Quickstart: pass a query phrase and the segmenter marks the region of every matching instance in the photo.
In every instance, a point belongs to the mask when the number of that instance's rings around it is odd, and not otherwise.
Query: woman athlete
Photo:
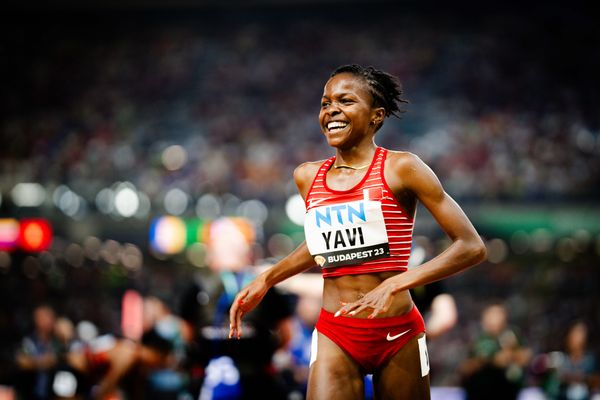
[[[430,394],[424,322],[409,295],[409,289],[445,278],[483,261],[486,255],[485,246],[470,221],[457,204],[443,189],[435,174],[413,153],[383,149],[375,144],[374,137],[386,117],[399,114],[402,91],[396,77],[370,67],[348,65],[336,68],[324,87],[319,118],[321,129],[331,147],[336,148],[336,154],[328,160],[304,163],[294,171],[295,182],[306,203],[305,241],[289,255],[261,274],[238,294],[230,310],[230,338],[242,335],[241,317],[254,308],[274,285],[317,264],[321,267],[324,279],[322,310],[313,335],[313,350],[308,385],[307,399],[360,399],[364,397],[363,376],[372,372],[375,396],[379,399],[428,399]],[[412,239],[412,228],[418,200],[426,207],[453,242],[445,251],[417,268],[407,269]]]

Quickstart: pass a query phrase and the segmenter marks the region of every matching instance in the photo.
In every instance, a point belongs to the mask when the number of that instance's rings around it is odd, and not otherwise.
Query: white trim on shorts
[[[420,338],[418,338],[419,355],[420,359],[421,372],[421,376],[424,377],[429,374],[430,367],[426,342],[426,336],[424,335]]]
[[[316,328],[313,331],[311,341],[311,354],[310,358],[309,367],[316,361],[318,349],[318,334]]]

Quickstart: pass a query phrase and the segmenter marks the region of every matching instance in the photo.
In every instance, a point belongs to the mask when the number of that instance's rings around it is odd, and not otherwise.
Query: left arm
[[[395,154],[390,163],[396,179],[399,183],[393,182],[388,182],[393,190],[397,188],[412,193],[429,211],[444,231],[452,241],[451,245],[439,255],[418,267],[392,277],[384,281],[358,301],[344,305],[335,315],[346,314],[353,315],[367,308],[373,308],[370,318],[388,310],[396,293],[446,278],[483,261],[486,257],[486,251],[485,246],[472,224],[457,203],[444,191],[440,182],[431,169],[416,156],[410,153]]]

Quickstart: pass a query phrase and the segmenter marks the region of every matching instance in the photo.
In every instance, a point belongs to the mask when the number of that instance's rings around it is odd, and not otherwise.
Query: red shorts
[[[372,373],[386,362],[414,337],[419,334],[425,332],[424,320],[415,305],[409,312],[399,316],[367,319],[342,316],[334,317],[334,314],[322,309],[316,325],[316,330],[326,336],[352,357],[361,367],[364,373]]]

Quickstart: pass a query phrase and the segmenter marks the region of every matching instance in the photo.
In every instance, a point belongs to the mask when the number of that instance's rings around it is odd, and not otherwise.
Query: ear
[[[385,108],[381,107],[380,107],[373,109],[371,119],[371,124],[376,126],[378,127],[382,125],[386,115]]]

